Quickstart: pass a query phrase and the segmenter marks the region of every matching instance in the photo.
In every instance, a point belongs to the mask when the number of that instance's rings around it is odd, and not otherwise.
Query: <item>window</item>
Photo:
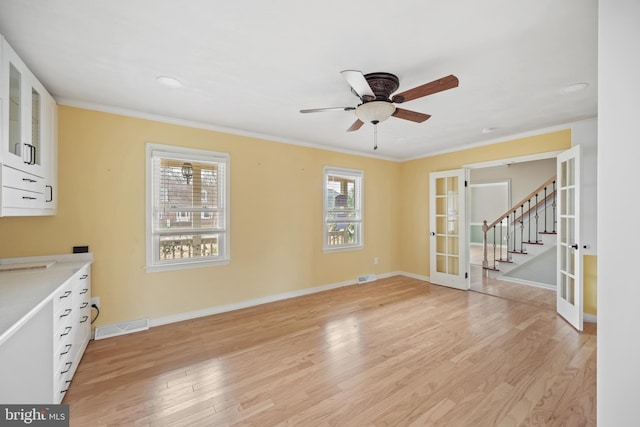
[[[363,213],[362,201],[363,171],[325,167],[324,175],[324,250],[328,251],[332,250],[362,248],[363,243],[363,229],[362,225]]]
[[[147,271],[157,271],[229,263],[229,227],[228,218],[229,158],[228,154],[154,144],[147,144]]]

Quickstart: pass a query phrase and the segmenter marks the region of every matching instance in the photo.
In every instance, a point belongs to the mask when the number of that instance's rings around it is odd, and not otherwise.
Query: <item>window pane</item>
[[[362,222],[361,199],[362,173],[358,171],[325,168],[325,201],[324,205],[325,231],[325,248],[332,248],[360,246],[362,244],[361,233]]]
[[[192,258],[216,256],[220,255],[219,248],[219,244],[220,236],[215,234],[208,235],[186,235],[164,236],[160,237],[159,242],[160,247],[159,256],[160,261],[176,259],[185,259]]]
[[[149,208],[151,213],[147,249],[148,267],[176,266],[194,261],[227,261],[227,187],[228,155],[206,151],[164,146],[155,144],[147,144],[150,191]]]

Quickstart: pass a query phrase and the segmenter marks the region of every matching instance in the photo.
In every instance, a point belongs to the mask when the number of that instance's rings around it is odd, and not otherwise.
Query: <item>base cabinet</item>
[[[70,385],[91,336],[91,288],[90,263],[75,272],[63,285],[62,284],[35,314],[4,342],[0,346],[0,402],[4,404],[57,404],[61,402]]]

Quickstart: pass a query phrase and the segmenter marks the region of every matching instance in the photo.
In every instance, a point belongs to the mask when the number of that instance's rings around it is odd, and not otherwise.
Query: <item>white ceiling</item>
[[[60,103],[104,110],[155,115],[268,139],[399,160],[415,158],[592,117],[597,115],[597,0],[547,0],[525,1],[503,0],[404,0],[395,2],[375,0],[334,0],[312,1],[288,0],[185,1],[153,0],[1,0],[0,5],[0,32]],[[353,112],[336,111],[301,115],[299,109],[358,105],[358,101],[339,72],[346,69],[394,73],[400,78],[400,92],[453,73],[460,79],[460,87],[401,104],[403,108],[433,115],[423,124],[392,118],[378,125],[378,150],[373,152],[373,125],[365,124],[358,132],[344,132],[356,119]],[[177,90],[156,83],[159,75],[174,76],[184,84]],[[576,82],[589,82],[588,89],[566,95],[561,88]],[[493,133],[483,134],[483,128],[497,128]]]

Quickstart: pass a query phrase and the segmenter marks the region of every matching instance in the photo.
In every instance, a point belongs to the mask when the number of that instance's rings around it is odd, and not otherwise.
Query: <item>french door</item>
[[[557,156],[557,190],[558,210],[557,219],[558,223],[557,250],[557,312],[579,331],[583,331],[583,291],[582,268],[582,257],[579,250],[580,224],[580,146],[575,146]]]
[[[430,173],[430,283],[466,290],[470,289],[470,281],[468,271],[468,252],[469,244],[466,223],[466,193],[467,171],[463,169]]]

